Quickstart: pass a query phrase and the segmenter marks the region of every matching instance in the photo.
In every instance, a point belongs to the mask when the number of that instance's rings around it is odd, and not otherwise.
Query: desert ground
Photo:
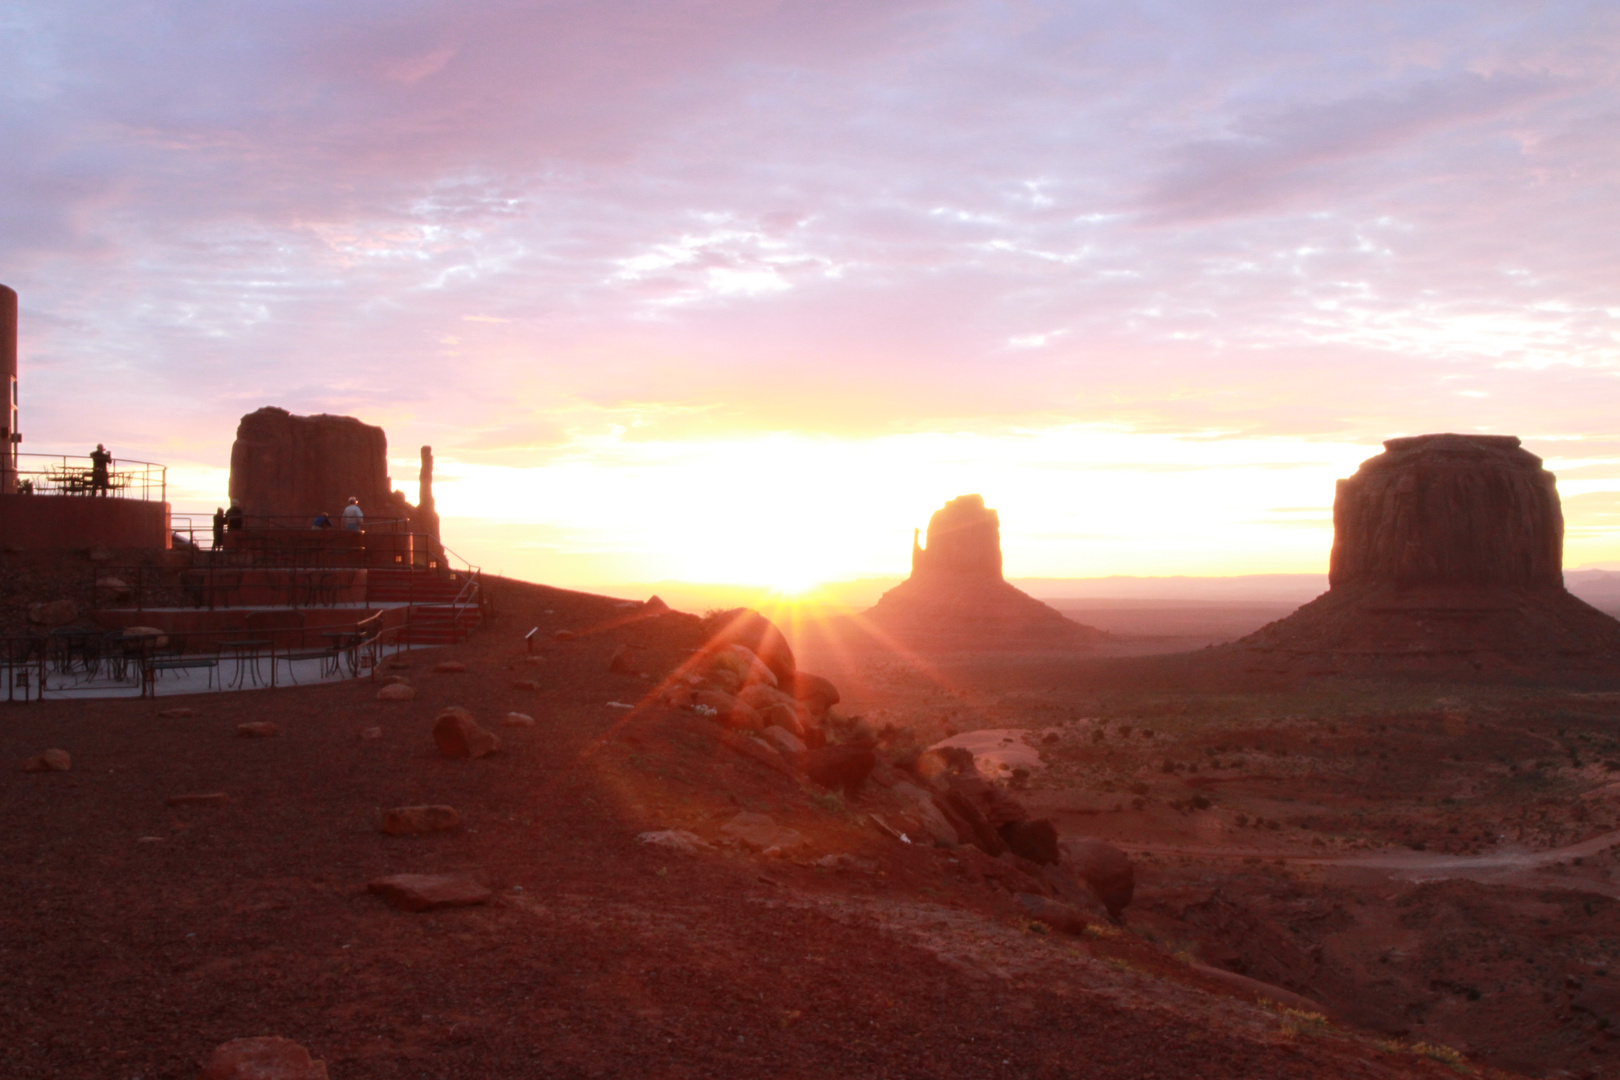
[[[1182,612],[1113,626],[1107,646],[1066,652],[910,655],[843,619],[821,624],[778,614],[803,668],[835,682],[843,715],[894,760],[944,738],[973,745],[980,767],[1067,835],[1103,838],[1132,854],[1138,888],[1122,918],[1066,935],[1028,916],[1004,867],[973,849],[923,843],[878,774],[855,796],[825,790],[736,750],[715,722],[658,704],[658,687],[691,656],[690,633],[617,600],[508,581],[495,583],[498,618],[461,645],[406,653],[384,670],[419,690],[414,701],[378,701],[379,681],[154,700],[45,701],[0,711],[4,829],[0,859],[0,1072],[9,1077],[191,1078],[216,1044],[258,1034],[295,1039],[341,1077],[1318,1077],[1620,1075],[1617,846],[1620,842],[1620,693],[1584,688],[1276,680],[1224,671],[1201,651],[1167,655],[1166,640],[1224,634]],[[397,873],[460,873],[492,890],[488,904],[418,913],[395,910],[366,886]],[[443,707],[462,705],[503,740],[499,752],[476,760],[441,758],[430,730]],[[424,803],[455,806],[462,827],[428,836],[379,832],[381,810]],[[797,841],[760,847],[726,828],[742,812],[765,815]],[[24,773],[20,763],[50,747],[71,753],[71,771]],[[637,837],[684,829],[704,844],[686,852]],[[278,735],[243,739],[238,724],[269,721]],[[514,709],[535,718],[533,727],[497,726]]]

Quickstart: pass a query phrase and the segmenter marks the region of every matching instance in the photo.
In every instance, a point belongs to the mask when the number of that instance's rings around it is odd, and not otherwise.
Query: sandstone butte
[[[863,616],[883,632],[912,645],[994,647],[1001,644],[1026,648],[1047,643],[1063,647],[1101,642],[1106,633],[1073,621],[1004,580],[998,513],[986,507],[982,495],[972,494],[955,498],[931,516],[926,533],[926,547],[919,545],[914,535],[911,576],[885,594]]]
[[[323,511],[337,518],[350,497],[357,497],[368,520],[399,519],[421,516],[392,485],[387,463],[387,437],[383,429],[352,417],[328,415],[299,416],[277,407],[264,407],[241,418],[231,452],[230,497],[251,520],[261,518],[307,519]],[[424,454],[424,470],[432,469]]]
[[[1573,596],[1564,587],[1562,573],[1563,518],[1554,476],[1512,436],[1433,434],[1385,441],[1385,449],[1336,486],[1329,590],[1288,617],[1267,626],[1237,643],[1258,670],[1356,673],[1537,674],[1620,671],[1620,623]]]

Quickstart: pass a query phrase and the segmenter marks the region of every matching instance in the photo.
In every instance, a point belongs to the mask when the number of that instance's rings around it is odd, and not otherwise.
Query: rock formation
[[[985,506],[981,494],[956,497],[931,516],[926,535],[927,547],[919,546],[914,534],[911,577],[886,593],[863,617],[880,631],[913,646],[956,647],[1067,645],[1099,641],[1107,636],[1101,631],[1076,623],[1007,583],[1003,577],[998,514]]]
[[[1567,593],[1562,580],[1563,521],[1554,476],[1512,436],[1437,434],[1387,440],[1384,452],[1364,462],[1353,477],[1338,482],[1334,508],[1335,532],[1328,593],[1238,643],[1256,655],[1260,670],[1366,673],[1539,674],[1620,669],[1620,623]]]
[[[328,415],[298,416],[279,408],[266,407],[242,417],[232,449],[229,496],[243,510],[250,527],[257,521],[289,525],[306,523],[323,510],[336,519],[350,497],[357,497],[368,521],[409,518],[414,511],[401,492],[393,491],[387,465],[387,439],[383,429],[350,417]]]

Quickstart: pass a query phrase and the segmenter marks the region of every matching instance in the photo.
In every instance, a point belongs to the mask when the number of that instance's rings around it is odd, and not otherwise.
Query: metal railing
[[[156,463],[114,458],[105,470],[98,469],[88,456],[52,455],[21,453],[17,455],[16,486],[18,494],[70,495],[119,498],[161,502],[166,501],[166,466]]]
[[[143,697],[156,696],[161,680],[187,672],[204,672],[207,690],[266,688],[298,682],[300,666],[317,680],[374,675],[390,645],[396,655],[407,646],[413,619],[407,609],[400,624],[385,627],[383,611],[351,623],[309,628],[288,620],[262,619],[239,627],[210,631],[167,631],[152,627],[107,631],[65,629],[38,636],[0,638],[0,680],[7,702],[44,700],[47,694],[105,696],[133,692]]]
[[[409,519],[365,519],[360,530],[344,529],[339,515],[330,515],[331,526],[315,527],[316,515],[302,516],[276,515],[244,515],[238,528],[232,529],[227,522],[221,525],[221,532],[267,531],[288,536],[359,532],[363,533],[404,534],[411,532]],[[170,529],[175,536],[183,537],[189,545],[202,550],[214,549],[215,528],[212,514],[188,514],[170,513]]]

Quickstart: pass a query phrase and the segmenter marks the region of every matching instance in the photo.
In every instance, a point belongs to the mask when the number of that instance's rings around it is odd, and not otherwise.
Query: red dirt
[[[290,1037],[327,1062],[332,1077],[1057,1077],[1364,1077],[1452,1074],[1439,1063],[1253,1005],[1132,934],[1067,939],[1032,930],[1009,898],[948,851],[896,843],[865,823],[863,814],[720,747],[707,723],[653,708],[627,713],[607,701],[639,702],[690,645],[680,620],[625,624],[631,613],[602,598],[506,582],[502,621],[461,646],[411,656],[402,672],[422,691],[415,702],[379,703],[372,682],[192,697],[196,716],[162,719],[155,701],[99,700],[8,706],[0,716],[0,815],[0,1073],[7,1077],[189,1078],[217,1043],[254,1034]],[[645,828],[687,828],[711,840],[739,807],[769,814],[807,836],[806,853],[774,862],[733,850],[683,857],[635,841]],[[368,880],[392,873],[467,873],[496,891],[490,906],[405,915],[365,891]],[[430,736],[435,714],[460,704],[489,726],[510,709],[536,716],[536,728],[500,728],[502,751],[479,761],[441,759]],[[375,827],[380,808],[451,804],[466,822],[461,832],[392,838]],[[526,663],[520,637],[531,627],[584,631],[620,623],[549,647],[543,663]],[[15,766],[50,745],[73,754],[70,773],[24,774]],[[608,673],[609,657],[629,643],[652,679]],[[277,738],[237,739],[237,723],[276,722]],[[225,792],[219,805],[165,805],[171,795]],[[467,673],[433,673],[435,660],[463,660]]]

